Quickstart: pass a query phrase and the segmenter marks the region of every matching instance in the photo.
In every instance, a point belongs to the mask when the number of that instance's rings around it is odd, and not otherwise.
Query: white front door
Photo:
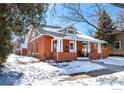
[[[69,52],[74,52],[75,51],[74,46],[74,41],[70,41],[69,44]]]

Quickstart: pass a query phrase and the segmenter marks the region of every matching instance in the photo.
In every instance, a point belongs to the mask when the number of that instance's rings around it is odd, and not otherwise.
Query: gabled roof
[[[40,34],[45,34],[52,35],[57,37],[61,37],[65,36],[65,34],[61,32],[59,32],[57,31],[61,29],[55,28],[57,29],[53,28],[49,28],[45,27],[41,28],[42,27],[38,27],[37,30],[38,30]]]
[[[59,32],[60,30],[67,29],[67,27],[64,28],[53,26],[45,26],[43,27],[38,27],[33,30],[32,31],[30,34],[31,35],[33,31],[36,32],[40,33],[39,34],[38,36],[37,34],[34,38],[38,37],[39,35],[48,35],[58,37],[62,37],[64,39],[76,40],[85,41],[99,43],[108,43],[105,41],[96,39],[85,34],[78,31],[76,32],[78,32],[75,37],[75,35],[69,35],[62,32]],[[68,26],[68,27],[72,27],[75,28],[73,26]]]

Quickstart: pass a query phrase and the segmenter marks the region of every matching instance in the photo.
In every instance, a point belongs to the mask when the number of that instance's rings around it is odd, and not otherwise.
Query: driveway
[[[91,63],[94,63],[102,66],[106,68],[104,69],[102,69],[88,72],[79,73],[71,74],[71,77],[64,79],[66,80],[70,80],[83,79],[92,77],[96,77],[101,75],[105,75],[114,73],[124,71],[124,66],[118,66],[114,65],[106,64],[102,62],[97,62],[99,61],[95,62],[97,61],[91,61]]]

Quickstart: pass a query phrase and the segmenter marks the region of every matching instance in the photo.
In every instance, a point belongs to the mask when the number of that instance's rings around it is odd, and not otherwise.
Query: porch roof
[[[81,34],[79,34],[75,36],[74,35],[72,36],[73,35],[68,35],[63,38],[65,39],[76,40],[89,42],[98,43],[108,43],[105,41],[96,39],[84,34],[85,35]]]

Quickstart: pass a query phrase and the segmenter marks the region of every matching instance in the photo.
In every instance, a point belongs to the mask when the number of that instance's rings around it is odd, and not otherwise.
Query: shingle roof
[[[58,30],[53,29],[55,30],[51,29],[45,29],[44,27],[42,28],[37,28],[40,33],[43,34],[53,35],[59,37],[64,37],[66,35],[64,33],[60,32],[58,32]]]

